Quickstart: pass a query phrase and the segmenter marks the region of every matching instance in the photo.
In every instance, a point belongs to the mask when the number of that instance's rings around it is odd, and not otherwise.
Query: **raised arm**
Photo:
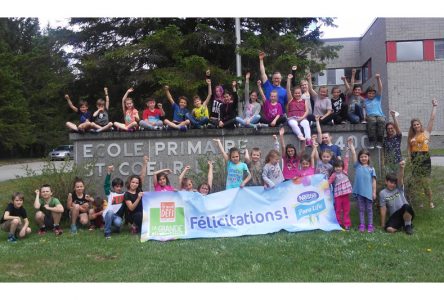
[[[292,65],[292,69],[291,73],[293,77],[292,78],[291,84],[294,86],[296,86],[296,73],[297,67],[295,64],[293,67]]]
[[[320,116],[315,116],[316,122],[317,133],[318,143],[321,144],[322,142],[322,130],[320,124]]]
[[[64,94],[66,95],[64,96],[67,101],[67,102],[69,106],[74,112],[78,112],[78,108],[75,106],[73,104],[68,94]]]
[[[265,71],[264,61],[263,61],[265,57],[265,53],[262,51],[260,51],[259,54],[259,63],[262,83],[265,83],[268,79],[268,78]]]
[[[113,165],[109,165],[108,167],[107,165],[107,174],[105,178],[104,185],[104,191],[106,196],[109,196],[111,189],[111,175],[114,170],[114,166]]]
[[[346,89],[345,92],[346,95],[349,95],[352,91],[346,77],[344,76],[342,76],[341,79],[343,82]]]
[[[375,78],[377,82],[378,90],[378,94],[381,95],[382,95],[383,88],[382,81],[380,77],[380,75],[378,72],[376,75],[375,73]]]
[[[287,98],[288,102],[287,105],[286,110],[288,113],[288,109],[289,103],[293,100],[293,96],[291,92],[291,83],[293,76],[292,74],[288,74],[287,79],[286,89],[287,93]]]
[[[432,101],[432,109],[430,118],[428,123],[427,130],[429,134],[432,132],[434,120],[436,115],[436,109],[438,105],[438,102],[436,98],[435,97]]]
[[[206,107],[212,96],[212,92],[211,79],[206,79],[206,81],[208,88],[208,94],[205,100],[202,104],[202,105]]]
[[[169,86],[164,86],[165,93],[167,97],[167,98],[171,105],[173,105],[175,103],[173,98],[169,90]]]
[[[348,145],[350,149],[350,151],[352,155],[352,162],[355,163],[357,162],[357,158],[355,148],[352,140],[348,140]]]
[[[394,127],[396,132],[397,135],[398,133],[398,135],[402,133],[399,127],[399,125],[398,120],[395,114],[395,111],[391,110],[390,111],[390,115],[392,116],[393,120]]]
[[[311,157],[310,166],[314,168],[315,166],[315,162],[319,157],[318,151],[317,149],[319,145],[318,143],[314,143],[312,146],[312,150]]]
[[[244,95],[244,99],[245,103],[248,103],[249,101],[249,92],[250,94],[249,86],[250,72],[247,72],[245,76],[245,80]]]
[[[212,189],[213,179],[213,163],[212,161],[208,161],[208,169],[207,182],[210,188],[211,189]]]
[[[36,209],[40,209],[40,200],[39,202],[40,189],[36,189],[35,192],[36,195],[34,203],[34,208]]]
[[[109,103],[110,101],[108,92],[108,88],[106,87],[104,87],[105,99],[105,109],[108,110],[109,110]]]
[[[129,93],[133,92],[134,90],[133,88],[129,88],[124,95],[122,99],[122,109],[124,114],[125,112],[125,101],[128,97]]]
[[[169,174],[173,173],[171,169],[162,169],[155,171],[153,174],[153,185],[156,186],[158,184],[157,177],[158,174],[163,173]]]
[[[404,175],[405,165],[405,161],[401,161],[399,164],[398,181],[397,179],[398,183],[398,186],[403,186],[404,184]]]
[[[163,117],[165,116],[165,112],[163,108],[163,104],[159,102],[158,104],[157,102],[157,106],[161,113],[162,118]]]
[[[186,173],[192,168],[188,165],[184,167],[183,170],[179,176],[179,184],[181,188],[182,186],[182,182],[186,175]]]
[[[227,162],[229,159],[228,155],[225,151],[221,142],[220,139],[213,139],[214,142],[216,142],[220,151],[223,156],[224,160]]]
[[[265,96],[265,95],[262,88],[262,83],[259,79],[257,82],[258,88],[259,93],[261,97],[263,100],[262,104],[266,102],[265,101],[268,99]]]
[[[284,135],[285,131],[284,127],[281,127],[279,130],[279,138],[281,146],[281,155],[282,157],[286,156],[285,149]]]
[[[246,148],[245,151],[244,159],[246,163],[250,163],[251,161],[251,159],[249,153],[248,148]]]
[[[149,158],[146,154],[144,157],[143,155],[143,160],[142,169],[140,175],[141,182],[143,183],[145,177],[147,173],[147,167],[149,160]]]
[[[356,69],[354,68],[352,69],[351,82],[350,84],[351,88],[351,93],[354,87],[355,83]]]
[[[311,96],[313,97],[317,97],[318,94],[317,93],[313,88],[312,81],[312,75],[313,74],[309,73],[306,75],[306,79],[308,83],[308,90]]]

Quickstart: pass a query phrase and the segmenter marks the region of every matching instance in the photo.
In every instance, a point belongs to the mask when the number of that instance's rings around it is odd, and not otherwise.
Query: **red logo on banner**
[[[160,222],[175,222],[176,219],[175,202],[161,202],[160,217]]]

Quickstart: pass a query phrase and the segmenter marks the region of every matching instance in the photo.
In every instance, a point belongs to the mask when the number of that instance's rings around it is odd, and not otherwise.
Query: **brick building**
[[[346,76],[349,81],[352,67],[357,69],[357,82],[363,85],[364,90],[370,85],[377,86],[373,75],[377,73],[381,74],[383,85],[383,108],[387,117],[389,108],[399,112],[401,130],[406,133],[409,127],[411,118],[418,117],[427,125],[431,109],[431,98],[436,97],[440,102],[435,120],[433,134],[444,135],[444,18],[377,18],[361,38],[346,38],[328,39],[322,40],[327,44],[344,46],[338,53],[339,57],[327,62],[326,70],[314,75],[315,85],[329,85],[329,90],[333,86],[342,84],[341,76]]]

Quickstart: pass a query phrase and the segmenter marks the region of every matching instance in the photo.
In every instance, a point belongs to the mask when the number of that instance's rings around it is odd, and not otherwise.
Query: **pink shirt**
[[[125,119],[125,125],[127,125],[127,126],[133,122],[136,121],[136,116],[138,116],[138,111],[137,109],[133,109],[129,110],[127,109],[125,112],[124,121]]]
[[[298,168],[299,164],[299,160],[295,159],[297,158],[289,159],[283,156],[283,175],[285,179],[292,179],[296,177],[297,177]]]
[[[306,169],[300,169],[300,170],[298,169],[296,176],[298,177],[302,177],[312,175],[316,174],[315,173],[315,169],[314,167],[310,167]]]
[[[174,191],[174,188],[171,186],[160,186],[159,184],[155,184],[154,186],[154,190],[157,192],[170,191]]]
[[[271,103],[268,99],[264,104],[264,112],[265,118],[268,122],[272,122],[277,115],[283,116],[283,112],[281,104],[279,102],[273,103]]]
[[[302,98],[298,100],[293,99],[288,105],[287,117],[289,118],[292,117],[302,117],[305,113],[306,106],[305,102]]]

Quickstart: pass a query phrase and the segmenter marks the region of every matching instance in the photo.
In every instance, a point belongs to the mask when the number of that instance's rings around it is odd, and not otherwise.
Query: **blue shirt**
[[[367,115],[368,116],[378,116],[385,117],[384,112],[383,114],[381,104],[382,96],[376,96],[376,97],[371,100],[370,101],[367,97],[365,100],[365,104]]]
[[[181,122],[187,119],[186,118],[185,115],[190,112],[189,111],[187,108],[180,108],[180,106],[175,103],[172,104],[173,114],[173,121],[181,123],[179,122]]]
[[[249,170],[246,164],[242,162],[240,162],[237,164],[232,163],[234,162],[228,161],[227,166],[227,172],[226,189],[236,188],[240,186],[244,179],[244,171],[245,171],[249,174],[250,174]]]
[[[286,112],[287,96],[286,89],[280,86],[274,86],[268,79],[263,85],[264,93],[267,99],[269,99],[270,99],[270,95],[273,90],[276,90],[278,94],[278,100],[282,107],[282,109],[284,113]],[[265,101],[266,99],[262,99]]]
[[[364,166],[357,162],[354,164],[355,174],[353,185],[353,194],[359,195],[364,197],[372,201],[373,201],[373,189],[372,191],[373,178],[377,179],[376,178],[376,173],[374,168],[369,166]]]

